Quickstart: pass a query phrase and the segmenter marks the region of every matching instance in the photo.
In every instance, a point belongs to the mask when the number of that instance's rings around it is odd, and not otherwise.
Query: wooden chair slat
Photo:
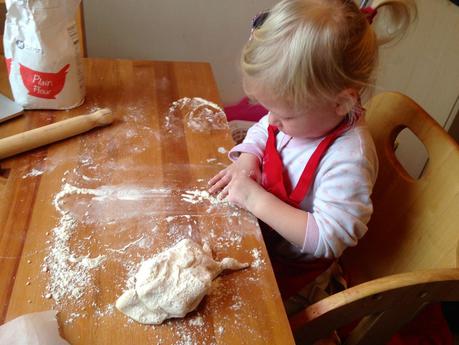
[[[397,316],[396,320],[380,317],[378,322],[383,322],[378,328],[385,329],[389,336],[393,334],[389,330],[395,331],[408,320],[427,303],[439,301],[452,301],[459,300],[459,269],[439,269],[425,271],[404,273],[381,278],[366,282],[337,293],[314,304],[290,318],[290,324],[297,340],[302,344],[308,344],[325,337],[333,331],[367,315],[374,315],[380,313],[390,313],[389,316]],[[368,325],[355,328],[356,334],[364,329],[368,330]]]

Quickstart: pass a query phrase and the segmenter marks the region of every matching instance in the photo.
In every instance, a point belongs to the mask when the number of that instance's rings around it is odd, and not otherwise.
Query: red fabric
[[[289,193],[291,185],[287,175],[284,176],[284,170],[282,160],[276,146],[276,137],[278,130],[276,127],[269,125],[268,130],[268,137],[263,157],[262,168],[262,185],[266,190],[275,195],[280,199],[294,207],[299,208],[301,202],[307,195],[313,183],[318,165],[328,149],[336,139],[338,137],[349,128],[348,122],[344,121],[322,140],[307,163],[297,184],[291,193]],[[263,234],[270,256],[276,277],[283,299],[287,299],[311,282],[331,265],[332,260],[316,260],[312,262],[297,262],[287,261],[276,255],[275,246],[281,239],[279,235],[270,229],[264,229]]]
[[[228,121],[239,120],[250,121],[255,122],[259,121],[262,117],[268,113],[268,110],[262,106],[258,104],[251,104],[248,98],[244,97],[239,103],[225,107],[224,108],[225,113]]]
[[[262,186],[268,191],[275,195],[282,200],[299,209],[301,202],[307,195],[313,183],[317,168],[321,160],[329,148],[338,137],[349,128],[348,122],[344,121],[323,139],[311,156],[306,165],[295,189],[289,195],[287,186],[291,186],[288,176],[284,176],[283,172],[284,170],[282,160],[276,146],[276,136],[279,130],[275,127],[269,124],[268,131],[268,138],[263,156],[262,169]]]
[[[301,265],[293,265],[289,262],[282,262],[278,257],[274,256],[271,261],[281,295],[284,301],[286,300],[294,295],[310,283],[315,280],[318,276],[329,268],[332,262],[331,260],[319,259],[309,262],[302,262]]]
[[[424,308],[415,318],[401,329],[397,334],[393,336],[388,345],[453,345],[454,343],[452,334],[444,317],[442,312],[440,303],[433,303]]]
[[[333,261],[331,260],[319,259],[309,262],[305,262],[301,261],[297,262],[285,259],[276,254],[276,248],[282,238],[278,233],[272,230],[269,226],[262,222],[260,224],[264,241],[267,247],[273,269],[283,300],[285,300],[291,297],[315,279],[316,277],[329,268]]]
[[[262,161],[262,177],[261,184],[267,191],[273,194],[283,201],[297,208],[299,207],[299,204],[289,199],[284,180],[283,171],[283,166],[281,158],[276,147],[276,135],[278,132],[278,128],[269,125],[268,130],[268,137]]]
[[[300,179],[301,183],[300,182],[292,193],[291,192],[290,199],[299,205],[308,193],[313,183],[317,168],[321,160],[325,154],[328,149],[337,138],[349,128],[349,127],[346,121],[343,121],[338,127],[323,139],[314,152],[308,162],[304,170]]]
[[[432,303],[424,308],[417,316],[398,331],[390,340],[386,345],[453,345],[454,343],[453,336],[443,315],[440,303]],[[354,322],[356,323],[341,328],[338,332],[341,339],[344,340],[357,325],[358,321]]]

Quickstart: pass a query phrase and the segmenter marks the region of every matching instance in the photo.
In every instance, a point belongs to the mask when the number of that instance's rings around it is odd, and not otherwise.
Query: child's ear
[[[340,116],[344,116],[350,112],[353,108],[358,99],[358,93],[355,89],[351,88],[349,88],[340,92],[336,97],[336,103],[335,110],[336,114]]]

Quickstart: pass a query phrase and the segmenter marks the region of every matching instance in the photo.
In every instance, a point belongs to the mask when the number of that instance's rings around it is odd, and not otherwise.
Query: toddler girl
[[[371,77],[377,61],[378,46],[403,33],[415,14],[414,2],[407,0],[382,0],[373,2],[373,7],[360,10],[352,0],[283,0],[254,20],[251,36],[243,50],[241,60],[244,89],[247,95],[269,110],[268,114],[250,128],[244,141],[232,149],[229,155],[233,163],[221,171],[209,181],[211,194],[220,191],[220,196],[252,213],[265,224],[264,235],[283,298],[289,297],[299,287],[311,281],[348,247],[354,246],[365,233],[372,210],[371,193],[377,174],[378,162],[371,136],[365,124],[364,111],[360,104],[360,95],[371,83]],[[290,269],[303,271],[301,279],[293,284],[289,282],[283,286],[282,274],[287,274]],[[387,29],[383,35],[377,36],[371,24],[373,17]]]

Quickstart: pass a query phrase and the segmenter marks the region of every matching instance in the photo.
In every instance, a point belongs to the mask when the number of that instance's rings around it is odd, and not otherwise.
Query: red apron
[[[322,140],[309,159],[295,188],[290,193],[291,187],[288,175],[284,171],[281,157],[276,147],[276,136],[279,130],[275,127],[269,124],[268,131],[268,137],[263,156],[262,167],[262,179],[261,184],[266,190],[275,195],[280,199],[294,207],[299,208],[302,201],[308,194],[313,184],[317,168],[322,158],[335,140],[349,128],[348,121],[344,121]],[[265,240],[279,287],[284,300],[292,296],[312,281],[332,264],[333,260],[319,259],[310,262],[287,260],[276,253],[274,249],[276,244],[280,241],[285,241],[277,232],[273,231],[263,224],[262,225],[263,236]]]

